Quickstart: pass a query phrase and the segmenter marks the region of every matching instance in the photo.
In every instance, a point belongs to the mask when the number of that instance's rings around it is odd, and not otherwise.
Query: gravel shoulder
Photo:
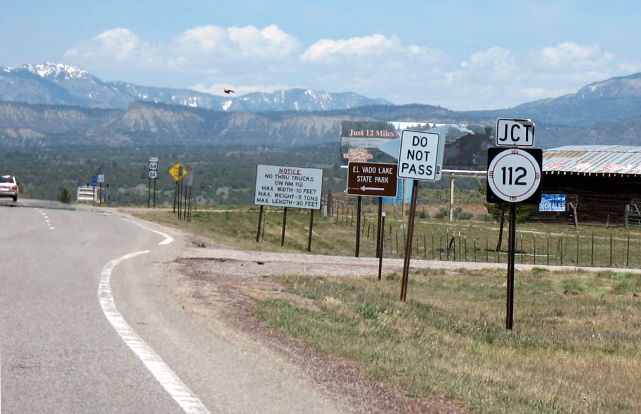
[[[468,413],[469,409],[461,402],[448,400],[443,396],[419,399],[406,396],[402,391],[368,379],[365,370],[352,361],[323,355],[312,350],[301,341],[287,336],[254,318],[256,301],[271,298],[285,299],[301,307],[314,307],[303,298],[281,292],[271,276],[291,274],[313,276],[376,277],[379,261],[369,258],[358,259],[343,257],[244,251],[230,249],[183,232],[185,247],[175,262],[165,264],[169,289],[185,313],[206,329],[247,352],[265,359],[333,401],[342,411],[350,413]],[[402,270],[402,260],[395,259],[384,268],[387,273]]]

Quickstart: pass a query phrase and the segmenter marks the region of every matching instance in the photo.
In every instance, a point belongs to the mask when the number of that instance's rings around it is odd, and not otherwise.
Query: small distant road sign
[[[91,185],[92,187],[96,187],[98,183],[98,177],[97,175],[93,175],[91,181]]]
[[[440,137],[438,133],[407,130],[403,130],[401,136],[401,145],[398,160],[398,176],[404,178],[434,181],[438,179],[437,168],[440,164],[438,159],[442,160],[442,154],[438,153]]]
[[[189,172],[179,163],[175,163],[168,171],[168,172],[172,178],[176,181],[179,181],[183,179]]]
[[[97,177],[97,182],[100,183],[104,183],[104,176],[103,174],[99,174]]]
[[[348,177],[347,190],[348,194],[356,195],[379,196],[391,197],[396,196],[397,188],[397,172],[398,168],[397,164],[357,162],[350,162],[348,165]]]
[[[529,119],[497,119],[496,136],[496,146],[523,147],[532,147],[534,144],[534,129],[535,125],[533,121]]]
[[[496,148],[488,148],[487,198],[487,202],[493,203],[505,201],[511,203],[540,203],[540,192],[542,157],[542,149],[524,149],[514,148],[510,149]]]
[[[150,163],[152,162],[156,162],[157,164],[158,160],[158,157],[149,157],[149,161]]]
[[[149,179],[156,179],[157,177],[157,171],[155,170],[149,170],[148,175]]]
[[[159,163],[150,161],[149,164],[149,170],[152,171],[157,171],[158,167],[158,164]]]

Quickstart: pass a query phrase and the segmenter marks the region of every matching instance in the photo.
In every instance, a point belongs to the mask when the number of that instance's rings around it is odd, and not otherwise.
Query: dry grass
[[[505,300],[504,271],[461,271],[456,272],[432,271],[412,275],[409,303],[398,302],[399,278],[397,274],[380,283],[372,280],[294,277],[284,277],[279,280],[289,292],[311,299],[321,311],[315,312],[300,308],[287,301],[264,301],[259,309],[260,318],[291,335],[303,339],[316,349],[327,354],[355,359],[365,366],[372,377],[400,386],[410,395],[418,397],[440,394],[464,400],[475,412],[544,413],[641,413],[641,360],[638,344],[641,339],[641,299],[632,294],[641,286],[638,275],[603,273],[553,273],[540,270],[518,274],[514,332],[504,330]]]

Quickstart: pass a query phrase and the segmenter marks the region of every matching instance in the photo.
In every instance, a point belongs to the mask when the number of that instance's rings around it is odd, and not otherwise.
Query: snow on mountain
[[[62,77],[65,79],[70,79],[85,78],[90,76],[88,72],[73,66],[63,64],[47,62],[43,64],[29,64],[18,67],[8,68],[9,72],[13,71],[26,70],[43,78],[57,78]]]
[[[57,63],[29,64],[28,65],[0,69],[0,101],[53,104],[75,105],[91,107],[120,109],[125,108],[133,102],[138,101],[211,109],[222,111],[254,112],[271,111],[317,111],[349,108],[373,105],[391,105],[390,102],[380,99],[372,99],[352,93],[336,93],[299,89],[282,90],[271,93],[253,93],[236,97],[219,96],[187,89],[162,88],[137,85],[125,82],[105,82],[88,72],[73,66]]]

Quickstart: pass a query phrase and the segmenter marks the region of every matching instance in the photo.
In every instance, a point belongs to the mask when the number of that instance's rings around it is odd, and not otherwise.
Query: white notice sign
[[[443,154],[439,154],[439,133],[406,130],[402,130],[401,145],[398,160],[398,176],[404,178],[433,181],[440,179],[440,173],[439,168],[442,164]]]
[[[255,193],[255,204],[280,207],[288,207],[308,209],[321,209],[322,179],[322,169],[264,165],[257,165],[257,169]]]

